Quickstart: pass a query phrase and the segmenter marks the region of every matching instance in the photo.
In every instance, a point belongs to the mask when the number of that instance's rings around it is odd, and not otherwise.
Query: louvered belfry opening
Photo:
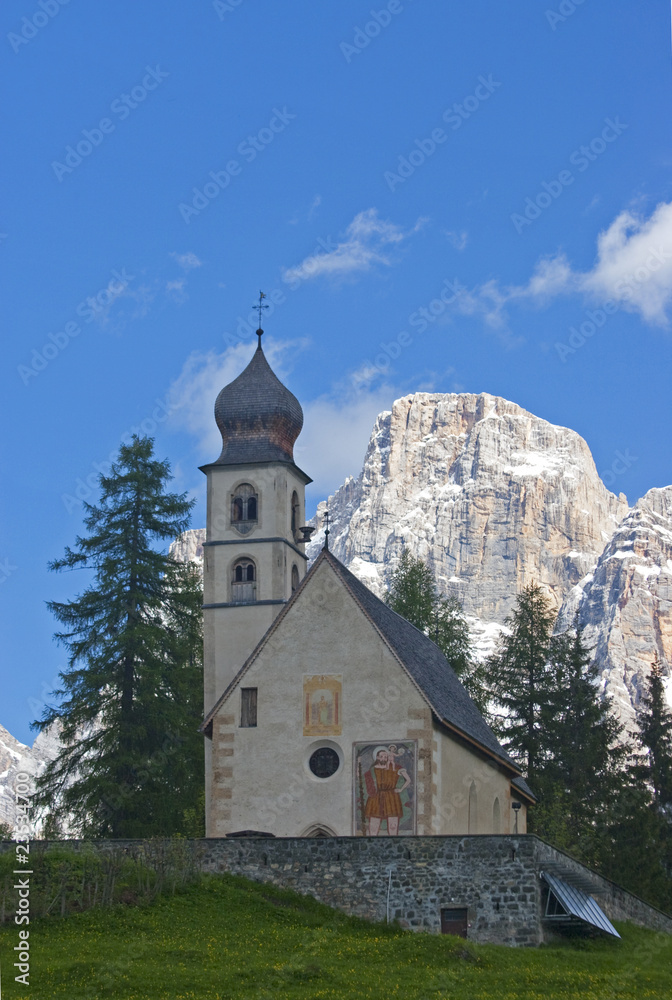
[[[247,603],[256,601],[256,568],[254,563],[251,559],[242,558],[235,562],[233,568],[231,586],[233,603]]]

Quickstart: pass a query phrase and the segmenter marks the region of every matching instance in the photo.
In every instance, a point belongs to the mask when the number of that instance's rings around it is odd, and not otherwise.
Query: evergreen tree
[[[642,699],[642,707],[637,716],[638,741],[648,754],[648,761],[646,779],[652,790],[654,807],[661,815],[667,816],[672,823],[672,714],[666,702],[662,673],[659,663],[655,663],[652,667],[646,690]]]
[[[551,641],[551,665],[552,683],[547,704],[542,710],[543,758],[536,791],[540,799],[534,818],[534,830],[558,846],[566,848],[589,863],[597,864],[599,857],[599,830],[622,783],[624,766],[630,749],[622,742],[622,727],[612,713],[610,703],[599,695],[599,665],[593,660],[577,615],[572,629]]]
[[[435,616],[438,600],[435,582],[430,569],[421,559],[415,558],[404,548],[397,568],[391,576],[389,591],[385,596],[385,603],[426,635],[430,635],[435,626]]]
[[[480,674],[471,657],[469,626],[460,603],[455,597],[446,598],[439,595],[431,570],[421,559],[416,559],[404,548],[398,566],[392,575],[389,589],[384,601],[396,612],[409,621],[437,644],[468,691],[480,707],[483,700]]]
[[[202,692],[201,635],[201,586],[196,572],[151,546],[174,538],[187,528],[193,500],[164,491],[170,477],[169,464],[154,459],[152,439],[134,437],[131,444],[122,446],[108,476],[100,476],[101,497],[97,505],[85,504],[85,525],[89,533],[50,565],[52,570],[83,569],[92,571],[92,579],[79,596],[67,603],[49,602],[48,606],[65,628],[55,636],[69,651],[68,669],[61,674],[60,704],[47,708],[35,727],[43,730],[60,720],[63,749],[46,770],[38,785],[39,802],[50,809],[55,821],[68,818],[86,835],[118,837],[169,835],[183,830],[185,810],[194,809],[203,785],[203,742],[198,732]]]
[[[672,908],[672,720],[672,715],[666,703],[661,669],[658,663],[653,665],[633,734],[636,744],[621,794],[614,801],[608,826],[604,833],[604,847],[601,865],[608,875],[629,889],[668,911]]]
[[[501,637],[497,651],[487,661],[487,679],[491,698],[499,712],[492,720],[512,756],[520,764],[535,794],[545,757],[545,736],[544,725],[549,716],[554,680],[550,662],[552,650],[552,631],[555,618],[550,602],[538,585],[529,585],[518,596],[515,611],[504,621],[510,633]]]

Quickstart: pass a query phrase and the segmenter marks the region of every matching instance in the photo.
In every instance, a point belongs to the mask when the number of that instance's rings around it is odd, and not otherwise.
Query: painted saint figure
[[[391,756],[388,748],[380,746],[375,749],[373,755],[374,763],[366,773],[367,800],[365,810],[365,816],[368,827],[368,835],[378,837],[382,822],[386,821],[388,835],[395,837],[398,833],[399,823],[404,813],[401,793],[412,784],[407,769],[395,764],[394,757],[398,755],[393,751]],[[397,788],[400,779],[404,779],[404,784]]]

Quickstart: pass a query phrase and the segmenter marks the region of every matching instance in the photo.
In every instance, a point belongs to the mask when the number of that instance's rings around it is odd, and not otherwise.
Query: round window
[[[320,747],[312,753],[309,759],[309,766],[312,773],[319,778],[327,778],[333,775],[339,769],[340,761],[338,753],[330,747]]]

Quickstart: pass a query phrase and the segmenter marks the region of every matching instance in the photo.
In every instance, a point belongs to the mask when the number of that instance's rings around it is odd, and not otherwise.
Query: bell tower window
[[[291,573],[291,589],[293,594],[298,588],[299,584],[299,574],[298,567],[293,563]]]
[[[232,599],[232,603],[247,603],[256,601],[256,568],[254,563],[249,559],[238,559],[234,565],[232,571],[232,579],[231,583]]]
[[[291,529],[292,537],[295,537],[298,531],[300,516],[300,507],[298,495],[296,491],[293,491],[291,499]]]
[[[252,530],[258,520],[258,497],[253,486],[247,483],[242,483],[236,490],[232,497],[231,504],[231,523],[241,534],[245,534]]]

